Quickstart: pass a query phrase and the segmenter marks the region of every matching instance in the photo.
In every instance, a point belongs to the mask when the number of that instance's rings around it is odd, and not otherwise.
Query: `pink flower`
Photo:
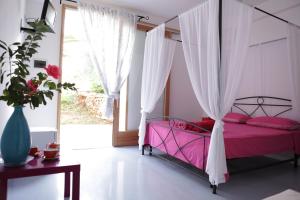
[[[58,66],[52,65],[49,64],[45,69],[46,70],[48,75],[54,77],[52,78],[58,79],[60,76],[60,70]]]
[[[29,80],[27,83],[28,88],[33,92],[36,92],[38,87],[37,83],[36,85],[32,80]]]

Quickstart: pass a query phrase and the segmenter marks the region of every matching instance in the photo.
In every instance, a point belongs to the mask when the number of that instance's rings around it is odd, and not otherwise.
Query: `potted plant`
[[[1,149],[2,157],[6,166],[15,166],[24,164],[26,160],[31,144],[30,134],[28,124],[23,112],[23,107],[29,104],[30,108],[34,109],[42,105],[46,105],[47,103],[46,99],[52,99],[55,91],[60,92],[64,89],[76,90],[74,83],[62,83],[58,80],[60,75],[60,71],[59,67],[52,65],[48,65],[44,72],[40,72],[33,76],[29,70],[30,60],[34,54],[36,54],[39,43],[45,35],[44,34],[49,30],[44,21],[36,20],[30,24],[34,30],[26,33],[28,34],[22,43],[17,42],[9,45],[0,40],[0,83],[4,88],[1,95],[0,92],[0,100],[5,101],[8,106],[14,107],[14,111],[5,126],[1,139]]]

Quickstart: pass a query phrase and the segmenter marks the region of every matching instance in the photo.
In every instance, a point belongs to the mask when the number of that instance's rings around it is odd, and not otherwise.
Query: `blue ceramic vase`
[[[4,131],[1,137],[1,152],[5,167],[6,166],[20,166],[25,164],[27,157],[31,144],[30,132],[28,124],[26,119],[23,113],[23,108],[20,106],[16,106],[4,129]]]

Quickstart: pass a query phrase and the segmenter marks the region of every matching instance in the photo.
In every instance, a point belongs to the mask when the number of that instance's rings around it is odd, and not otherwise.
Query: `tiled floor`
[[[65,156],[72,156],[76,159],[81,162],[82,167],[81,176],[81,200],[170,200],[186,200],[235,199],[240,200],[247,199],[252,200],[264,198],[280,192],[290,188],[295,190],[300,191],[300,168],[295,170],[291,164],[284,164],[269,168],[232,176],[229,182],[221,185],[218,189],[218,195],[212,195],[207,180],[196,175],[187,170],[155,157],[146,155],[142,157],[136,147],[114,148],[108,147],[88,150],[66,150],[61,153]],[[8,200],[54,200],[63,199],[63,175],[50,175],[38,177],[17,179],[9,181]]]
[[[300,192],[300,169],[294,169],[292,164],[287,163],[273,167],[250,172],[232,176],[228,183],[220,185],[217,195],[213,195],[209,186],[208,180],[188,170],[156,157],[147,155],[142,156],[136,147],[111,148],[111,127],[87,126],[65,126],[63,129],[65,134],[61,136],[62,148],[61,156],[72,157],[81,163],[81,199],[84,200],[216,200],[220,199],[239,200],[252,200],[261,199],[281,192],[287,189],[293,189]],[[8,200],[59,200],[63,199],[64,176],[61,174],[27,178],[9,180]]]
[[[61,136],[60,140],[62,145],[64,149],[71,149],[75,150],[82,149],[91,149],[107,147],[111,147],[112,141],[112,135],[111,137],[112,129],[112,124],[106,124],[102,125],[94,124],[96,125],[91,124],[87,125],[75,125],[71,124],[69,125],[62,125],[61,128]]]

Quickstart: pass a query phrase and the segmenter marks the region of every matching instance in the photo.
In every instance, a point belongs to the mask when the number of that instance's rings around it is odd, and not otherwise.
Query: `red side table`
[[[65,173],[64,197],[70,197],[70,187],[71,171],[73,176],[72,181],[72,200],[79,200],[80,190],[80,164],[72,162],[68,160],[64,160],[61,158],[58,160],[45,161],[41,158],[34,158],[28,162],[25,166],[19,167],[4,167],[2,163],[0,165],[0,200],[6,200],[7,196],[7,183],[8,179],[15,178],[19,178],[36,176],[54,174],[61,173]]]

